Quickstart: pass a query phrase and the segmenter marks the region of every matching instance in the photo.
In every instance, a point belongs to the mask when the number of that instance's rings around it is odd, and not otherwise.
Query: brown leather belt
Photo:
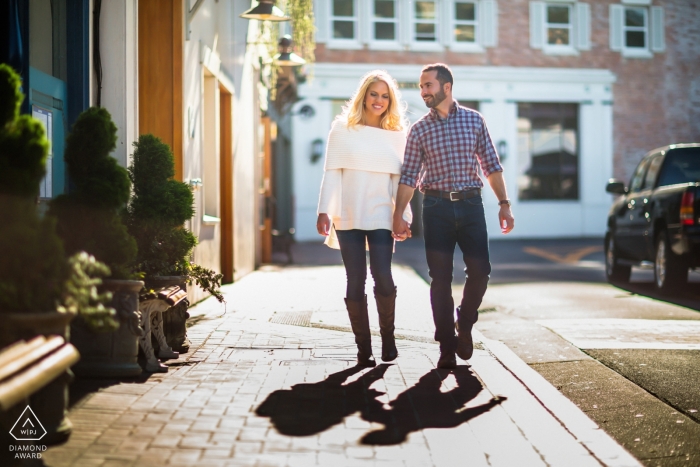
[[[435,190],[425,190],[423,195],[444,198],[454,201],[462,200],[476,197],[481,195],[481,188],[475,188],[464,191],[454,192],[450,192]]]

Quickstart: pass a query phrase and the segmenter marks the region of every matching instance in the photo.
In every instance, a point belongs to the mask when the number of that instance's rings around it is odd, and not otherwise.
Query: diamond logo
[[[18,441],[38,441],[46,435],[46,431],[41,423],[30,407],[31,406],[27,406],[13,426],[9,433]]]

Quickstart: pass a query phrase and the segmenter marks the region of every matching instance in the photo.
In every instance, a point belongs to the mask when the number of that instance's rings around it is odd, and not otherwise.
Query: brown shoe
[[[446,369],[452,369],[456,368],[457,363],[454,351],[441,351],[440,357],[437,364],[437,368]]]
[[[473,339],[471,333],[471,328],[467,330],[460,331],[458,323],[454,323],[458,332],[458,340],[456,352],[459,357],[464,360],[469,360],[473,355]]]
[[[377,291],[375,286],[374,291],[379,317],[379,323],[382,342],[382,360],[386,362],[395,360],[398,356],[394,333],[395,328],[394,323],[395,318],[396,286],[390,296],[383,296]]]
[[[376,362],[372,354],[371,339],[367,306],[366,294],[361,301],[350,300],[346,298],[345,301],[352,329],[358,349],[357,358],[357,365],[365,367],[374,367]]]

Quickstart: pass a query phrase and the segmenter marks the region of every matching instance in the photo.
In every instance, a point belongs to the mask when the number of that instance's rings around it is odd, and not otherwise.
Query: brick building
[[[515,0],[316,0],[317,46],[313,78],[299,87],[300,101],[294,106],[290,124],[295,226],[298,240],[315,239],[316,201],[323,171],[322,160],[310,156],[325,142],[331,122],[364,73],[377,67],[389,71],[399,82],[413,122],[426,112],[416,85],[422,65],[440,61],[450,65],[455,75],[454,98],[482,112],[504,161],[507,182],[517,221],[512,237],[559,237],[603,234],[610,196],[604,192],[605,181],[613,176],[627,180],[644,152],[669,143],[700,141],[700,3],[683,0],[591,0],[585,3],[567,0],[532,1]],[[490,233],[498,236],[495,199],[487,188],[484,196]]]

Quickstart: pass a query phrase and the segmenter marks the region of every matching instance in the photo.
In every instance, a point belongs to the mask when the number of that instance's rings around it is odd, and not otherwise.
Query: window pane
[[[475,5],[472,3],[463,2],[459,2],[455,4],[455,18],[458,20],[471,21],[475,21]]]
[[[643,9],[639,9],[627,8],[625,11],[625,25],[633,27],[645,27],[645,15]]]
[[[374,4],[375,6],[375,17],[384,18],[395,18],[395,9],[394,0],[375,0]]]
[[[354,1],[350,0],[333,0],[333,16],[354,16]]]
[[[569,24],[569,7],[565,6],[547,6],[547,23],[565,24]]]
[[[459,105],[478,111],[479,111],[479,101],[465,101],[461,100],[457,102],[459,103]]]
[[[626,47],[634,47],[645,48],[645,32],[641,31],[626,31]]]
[[[421,24],[416,24],[415,27],[416,37],[415,35],[415,40],[420,41],[436,41],[435,30],[435,24],[427,24],[423,23]]]
[[[375,39],[380,40],[396,40],[395,33],[395,23],[379,23],[378,21],[375,25]]]
[[[475,27],[472,25],[456,25],[454,31],[454,37],[457,42],[475,42]]]
[[[333,37],[337,39],[354,39],[354,21],[333,21]]]
[[[548,44],[553,45],[569,45],[569,36],[570,32],[569,29],[555,28],[548,28]]]
[[[578,177],[578,106],[574,104],[518,104],[518,178],[519,200],[575,200],[579,198]]]
[[[416,18],[421,19],[436,19],[435,8],[435,1],[415,1],[415,10]]]

